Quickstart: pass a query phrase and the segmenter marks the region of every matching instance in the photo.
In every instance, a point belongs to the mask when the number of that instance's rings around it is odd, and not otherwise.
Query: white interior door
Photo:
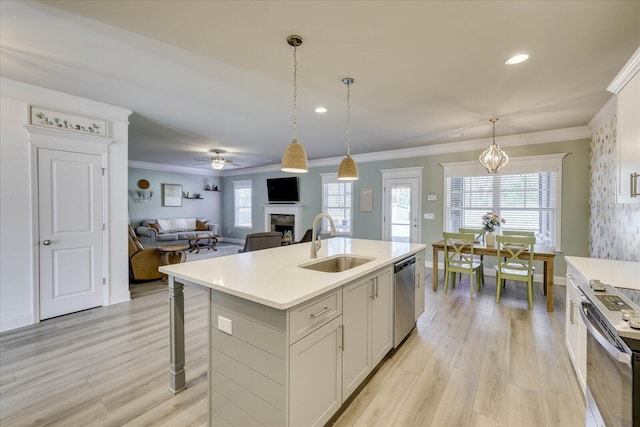
[[[102,159],[100,155],[46,149],[40,148],[38,152],[39,265],[40,318],[45,319],[85,309],[103,305],[103,204]]]
[[[419,239],[419,186],[420,182],[418,178],[389,178],[384,180],[385,203],[384,208],[384,240],[405,242],[418,243]]]

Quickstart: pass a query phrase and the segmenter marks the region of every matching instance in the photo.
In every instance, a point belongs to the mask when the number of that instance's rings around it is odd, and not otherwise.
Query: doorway
[[[417,168],[410,168],[382,170],[383,177],[383,240],[416,243],[420,242],[421,230],[419,218],[421,210],[421,202],[420,198],[422,177],[422,167]]]

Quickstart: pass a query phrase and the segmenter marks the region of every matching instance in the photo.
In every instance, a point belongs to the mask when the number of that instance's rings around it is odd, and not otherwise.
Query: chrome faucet
[[[312,238],[311,245],[310,258],[317,258],[317,252],[321,247],[321,240],[319,235],[317,235],[317,228],[318,222],[323,216],[329,220],[331,237],[336,236],[336,231],[333,220],[328,214],[324,213],[319,213],[314,219],[312,229]]]

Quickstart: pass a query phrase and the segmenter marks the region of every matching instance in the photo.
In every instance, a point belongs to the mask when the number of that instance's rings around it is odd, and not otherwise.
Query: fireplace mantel
[[[294,215],[294,238],[298,240],[303,237],[304,232],[302,226],[302,212],[304,208],[304,205],[294,204],[265,204],[264,207],[265,211],[264,216],[265,219],[264,224],[264,231],[271,231],[271,226],[270,215],[274,214],[287,215]]]

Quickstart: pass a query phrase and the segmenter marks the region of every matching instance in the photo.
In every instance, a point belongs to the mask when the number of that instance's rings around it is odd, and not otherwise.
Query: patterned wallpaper
[[[616,174],[616,116],[614,115],[597,129],[592,136],[590,166],[591,170],[590,201],[590,224],[589,251],[591,257],[596,258],[640,262],[640,204],[621,204],[615,202]]]

